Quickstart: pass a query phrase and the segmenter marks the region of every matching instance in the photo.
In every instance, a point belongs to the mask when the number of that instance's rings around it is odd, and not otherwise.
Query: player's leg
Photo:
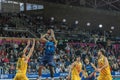
[[[71,78],[71,80],[81,80],[80,76],[78,75],[72,75]]]
[[[51,59],[48,59],[48,64],[50,72],[50,77],[51,75],[52,80],[54,80],[54,68],[55,64],[54,63],[53,58],[49,58]]]
[[[16,73],[16,74],[13,80],[18,80],[19,76],[20,76],[19,73]]]
[[[53,66],[49,66],[50,72],[51,79],[52,78],[54,78],[54,70]]]
[[[106,75],[108,76],[105,76],[104,80],[112,80],[112,76],[110,75]]]
[[[98,75],[97,80],[103,80],[105,78],[103,76],[99,76]]]
[[[42,72],[42,70],[47,63],[47,58],[45,56],[40,60],[39,64],[40,64],[38,71],[38,79],[36,80],[41,80]]]
[[[20,79],[23,80],[29,80],[26,75],[22,75],[24,76]]]
[[[87,80],[95,80],[96,73],[95,72],[91,73],[91,74],[88,78]]]
[[[39,79],[40,80],[41,80],[42,70],[44,67],[45,66],[40,66],[38,71]]]
[[[38,68],[38,73],[39,77],[38,75],[38,80],[41,80],[42,72],[42,70],[46,64],[46,61],[44,60],[43,59],[40,63],[39,70]]]

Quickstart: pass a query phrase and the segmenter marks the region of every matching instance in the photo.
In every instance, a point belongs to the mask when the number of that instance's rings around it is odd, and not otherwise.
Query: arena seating
[[[18,58],[18,54],[26,45],[27,40],[31,38],[36,38],[36,44],[35,49],[33,53],[34,56],[31,57],[28,64],[28,68],[27,73],[30,74],[37,74],[39,66],[39,61],[44,54],[44,46],[39,40],[41,33],[45,33],[47,29],[52,28],[55,30],[55,35],[56,33],[59,42],[57,47],[56,52],[54,57],[55,67],[54,69],[55,73],[64,73],[68,72],[69,65],[75,60],[75,56],[79,56],[78,55],[81,57],[81,61],[84,65],[84,61],[85,57],[88,57],[92,63],[94,63],[97,67],[97,53],[98,49],[103,48],[106,50],[106,55],[109,61],[111,69],[112,72],[117,71],[119,72],[120,70],[120,45],[118,41],[117,41],[112,42],[108,47],[106,40],[112,38],[110,33],[108,32],[105,33],[107,34],[103,34],[100,30],[86,31],[88,30],[79,30],[79,27],[77,27],[77,29],[70,30],[72,29],[68,27],[69,25],[65,24],[63,25],[62,22],[52,21],[48,19],[49,20],[44,20],[42,16],[37,16],[31,17],[30,15],[26,15],[21,13],[18,14],[10,14],[6,17],[5,18],[2,14],[0,20],[1,23],[0,26],[0,74],[15,74],[16,72],[16,62]],[[59,40],[59,35],[64,35],[64,38],[69,36],[69,38],[74,36],[71,36],[71,33],[76,34],[78,34],[81,40],[72,40],[62,41],[62,43],[60,38]],[[27,32],[21,31],[17,31],[17,30],[21,29],[19,28],[22,27],[26,30],[26,29],[36,36],[31,36],[31,34]],[[50,73],[47,66],[45,70],[43,70],[43,74]],[[10,28],[13,27],[12,30],[14,29],[15,31],[8,31],[8,28]],[[19,23],[15,22],[16,17],[20,21]],[[63,27],[64,26],[67,26],[68,28],[67,29]],[[60,25],[59,26],[59,27],[56,26]],[[7,30],[4,29],[7,28]],[[10,23],[12,24],[7,24]]]

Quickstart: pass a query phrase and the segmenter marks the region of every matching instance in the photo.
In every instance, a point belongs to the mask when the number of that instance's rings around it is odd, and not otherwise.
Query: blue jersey
[[[94,73],[94,69],[91,64],[87,64],[86,63],[85,68],[89,76],[93,71]]]
[[[45,55],[53,55],[55,51],[55,49],[54,42],[46,42],[45,47]]]
[[[54,56],[53,57],[55,50],[54,42],[46,42],[45,47],[45,57],[44,55],[40,61],[40,65],[46,66],[47,65],[51,66],[55,66],[53,58]]]

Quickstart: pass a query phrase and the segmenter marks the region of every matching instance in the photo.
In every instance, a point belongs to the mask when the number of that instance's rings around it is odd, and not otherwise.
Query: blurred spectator
[[[46,66],[42,71],[43,74],[50,73],[48,66]]]
[[[3,67],[2,55],[1,57],[0,55],[0,69],[4,68]]]
[[[5,56],[4,57],[2,61],[5,63],[9,63],[9,60],[7,55]]]
[[[57,64],[55,71],[57,73],[58,73],[62,72],[61,67],[58,65]]]
[[[15,59],[12,54],[9,59],[11,59],[8,61],[12,62],[15,62]]]
[[[72,65],[71,64],[69,57],[65,63],[65,67],[66,66]]]
[[[10,66],[9,73],[11,74],[15,74],[15,67],[13,63],[11,63]]]
[[[33,72],[30,70],[32,70],[30,65],[29,64],[27,71],[28,75],[29,74]]]
[[[85,57],[89,57],[91,62],[95,64],[96,66],[97,62],[97,53],[98,49],[103,48],[106,50],[106,57],[108,57],[109,62],[113,71],[120,71],[120,44],[112,44],[112,41],[108,39],[107,41],[107,45],[104,44],[106,43],[100,43],[106,41],[104,37],[104,35],[106,35],[106,38],[108,38],[112,35],[108,32],[105,33],[107,34],[104,34],[99,30],[90,30],[92,31],[86,30],[79,30],[78,27],[79,22],[77,21],[76,21],[69,26],[65,18],[62,22],[56,21],[55,20],[53,16],[50,21],[43,18],[43,16],[33,15],[32,16],[24,14],[25,13],[19,13],[17,14],[6,14],[6,16],[2,15],[1,13],[0,18],[0,37],[13,37],[28,38],[33,36],[29,34],[31,33],[26,32],[8,31],[6,30],[10,28],[11,29],[18,30],[19,27],[29,31],[33,33],[38,37],[40,37],[40,32],[43,32],[47,30],[45,29],[51,28],[55,29],[55,32],[60,32],[60,35],[62,35],[62,33],[65,33],[64,38],[68,37],[69,35],[72,36],[71,33],[79,33],[80,41],[72,41],[72,40],[69,42],[61,42],[62,46],[59,47],[62,49],[57,48],[57,50],[54,57],[55,61],[55,65],[56,65],[55,69],[54,69],[56,73],[63,72],[68,72],[68,68],[70,64],[74,61],[76,56],[80,56],[81,58],[82,63],[85,63],[83,62],[85,58]],[[4,67],[3,73],[14,73],[15,71],[16,62],[18,57],[18,53],[24,48],[26,44],[24,41],[18,42],[15,40],[8,41],[5,39],[1,39],[0,44],[0,68],[2,68]],[[44,54],[44,44],[43,44],[38,41],[36,44],[35,50],[34,50],[33,54],[34,54],[29,61],[28,72],[29,73],[37,73],[39,66],[39,62],[38,62]],[[43,71],[43,73],[49,73],[48,67],[46,67]],[[85,38],[86,35],[89,38]],[[70,30],[67,31],[68,27]],[[16,24],[17,22],[17,26]]]
[[[70,54],[70,48],[69,44],[66,44],[66,45],[65,49],[67,54]]]
[[[84,46],[82,46],[85,44],[90,44],[86,42],[82,43],[78,43],[73,42],[76,44],[72,45],[74,44],[69,44],[69,42],[66,42],[67,46],[65,48],[63,45],[63,49],[59,50],[58,48],[56,53],[54,57],[55,63],[56,66],[54,70],[55,70],[56,73],[63,72],[68,72],[68,68],[70,64],[74,61],[76,56],[81,56],[81,60],[83,64],[84,63],[83,61],[85,57],[89,57],[90,61],[96,65],[97,67],[96,63],[97,65],[97,52],[99,48],[99,47],[104,48],[105,48],[107,52],[106,52],[109,62],[111,66],[111,69],[114,71],[118,71],[120,68],[120,60],[119,49],[118,51],[114,51],[114,47],[113,49],[108,49],[108,47],[103,47],[102,45],[96,44],[91,47],[90,45]],[[15,68],[18,55],[19,52],[25,47],[26,43],[23,41],[18,43],[13,40],[14,41],[7,42],[6,40],[2,42],[4,42],[4,45],[3,43],[1,47],[0,45],[0,66],[5,67],[3,70],[3,73],[15,73]],[[35,49],[33,53],[34,54],[29,61],[28,69],[28,73],[37,73],[39,66],[39,61],[38,63],[40,56],[41,56],[45,55],[44,54],[44,48],[43,50],[44,45],[40,43],[36,44],[36,45]],[[41,72],[46,73],[50,73],[48,67],[47,67]],[[17,48],[12,45],[16,45],[17,43]],[[7,47],[6,45],[7,43]],[[81,46],[80,44],[82,44]],[[114,45],[113,43],[112,45]],[[77,46],[79,45],[79,47]],[[9,44],[11,45],[8,45]],[[116,55],[118,56],[115,56]]]
[[[9,70],[10,66],[9,63],[4,63],[3,73],[5,74],[9,74]]]

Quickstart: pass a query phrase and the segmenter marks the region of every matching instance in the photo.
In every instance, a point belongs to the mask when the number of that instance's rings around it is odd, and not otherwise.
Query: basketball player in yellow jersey
[[[82,65],[80,61],[80,57],[78,56],[77,55],[76,61],[71,64],[73,65],[71,65],[68,77],[69,80],[77,80],[81,80],[80,76],[79,75],[82,70]],[[71,74],[71,79],[70,78],[70,72]]]
[[[98,71],[100,73],[97,79],[98,80],[112,80],[112,78],[109,64],[108,59],[104,56],[105,52],[102,48],[101,50],[98,51],[98,68],[95,70]]]
[[[25,54],[27,50],[28,46],[29,48],[30,42],[29,40],[26,47],[23,51],[24,52],[20,52],[19,54],[19,58],[17,64],[17,68],[16,66],[17,72],[15,78],[12,80],[28,80],[27,76],[26,78],[27,65],[28,61],[32,54],[34,49],[35,43],[35,39],[33,39],[33,43],[31,48],[27,56]]]

